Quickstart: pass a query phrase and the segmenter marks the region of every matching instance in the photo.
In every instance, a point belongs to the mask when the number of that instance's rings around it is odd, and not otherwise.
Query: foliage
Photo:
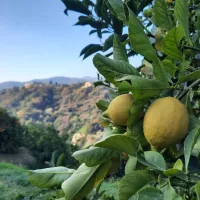
[[[156,199],[163,200],[171,199],[186,200],[198,200],[200,192],[199,188],[200,180],[200,172],[199,159],[200,151],[199,140],[200,132],[199,95],[200,80],[199,71],[199,40],[199,1],[176,0],[172,1],[159,0],[151,1],[128,1],[114,0],[96,1],[96,5],[91,1],[77,1],[63,0],[67,8],[66,12],[71,10],[85,14],[79,20],[78,24],[95,26],[96,20],[93,20],[92,9],[97,13],[98,26],[94,27],[98,33],[104,29],[108,28],[107,24],[112,25],[115,35],[108,38],[114,42],[105,42],[113,48],[113,59],[107,57],[99,54],[94,57],[93,62],[98,71],[106,79],[100,83],[106,85],[111,89],[110,95],[112,99],[119,95],[128,93],[133,95],[134,101],[130,109],[129,117],[126,126],[120,126],[113,123],[106,114],[105,109],[106,104],[103,100],[97,104],[104,112],[101,119],[109,125],[105,128],[103,138],[88,149],[74,153],[74,157],[78,159],[81,164],[79,168],[60,185],[63,191],[62,199],[69,200],[83,199],[109,174],[115,172],[116,166],[120,166],[122,159],[115,159],[120,155],[128,154],[128,159],[125,169],[125,174],[119,182],[118,189],[118,196],[119,200],[152,200]],[[143,131],[143,119],[136,118],[142,111],[146,112],[155,99],[171,96],[176,98],[185,105],[190,119],[189,126],[186,137],[175,145],[159,150],[153,149],[145,139]],[[137,69],[132,66],[127,57],[137,52],[144,57],[144,64]],[[124,40],[120,40],[123,27],[128,27],[128,34]],[[152,15],[144,15],[140,12],[145,8],[152,8]],[[82,53],[88,55],[87,48]],[[102,162],[99,158],[104,158]],[[158,32],[161,36],[158,37]]]
[[[76,167],[77,166],[77,162],[71,155],[74,151],[78,150],[76,146],[72,145],[68,141],[68,135],[59,136],[59,133],[53,126],[37,125],[22,126],[17,118],[9,116],[8,112],[4,109],[0,107],[0,153],[17,153],[19,147],[26,147],[37,160],[40,164],[44,164],[45,161],[55,162],[51,159],[53,151],[57,153],[54,157],[57,166],[66,166],[64,165]]]
[[[51,165],[51,166],[55,166],[57,161],[57,166],[64,166],[75,167],[77,163],[71,156],[71,155],[76,149],[77,148],[72,145],[67,143],[68,136],[59,136],[59,132],[52,126],[38,125],[37,126],[33,125],[29,125],[28,127],[25,127],[24,142],[24,146],[28,148],[37,159],[39,163],[43,163],[46,161],[50,161]]]
[[[43,189],[37,188],[31,185],[29,181],[27,179],[27,172],[28,170],[22,167],[21,167],[6,163],[0,163],[0,192],[1,190],[0,200],[5,200],[10,199],[8,200],[25,199],[44,200],[51,199],[56,196],[56,191],[54,190]]]
[[[20,147],[22,145],[23,131],[24,131],[22,126],[19,123],[18,119],[14,117],[10,117],[6,110],[2,108],[0,108],[0,153],[13,153],[17,152],[19,146]]]
[[[23,87],[18,88],[18,92],[14,89],[10,89],[0,90],[0,106],[1,106],[7,109],[10,115],[15,116],[19,119],[21,124],[25,125],[34,124],[40,124],[44,123],[48,125],[53,125],[61,134],[65,134],[69,135],[68,140],[72,140],[72,134],[82,132],[86,124],[88,127],[88,131],[83,131],[84,135],[84,139],[83,143],[87,143],[87,134],[89,133],[94,135],[97,131],[101,132],[102,130],[101,126],[97,123],[99,119],[101,113],[98,109],[95,104],[98,99],[108,99],[108,90],[104,87],[100,87],[94,88],[90,82],[85,87],[84,83],[73,84],[67,85],[54,85],[34,83],[35,84],[31,84],[29,88]]]
[[[117,0],[116,2],[112,0],[100,0],[94,1],[86,0],[80,1],[62,0],[66,8],[64,12],[67,16],[70,13],[67,11],[74,11],[82,14],[78,17],[78,21],[74,24],[77,26],[90,26],[91,30],[88,35],[96,34],[100,40],[100,44],[90,44],[83,48],[80,54],[84,59],[99,51],[105,52],[107,57],[113,54],[111,49],[113,46],[113,42],[114,34],[119,35],[119,40],[126,43],[127,33],[124,33],[125,26],[127,25],[127,8],[124,13],[124,6],[122,1]],[[132,1],[126,1],[129,7],[136,15],[140,13],[143,9],[154,0],[148,0],[143,2],[137,1],[136,2]],[[127,47],[128,56],[131,56],[137,53],[132,49]]]

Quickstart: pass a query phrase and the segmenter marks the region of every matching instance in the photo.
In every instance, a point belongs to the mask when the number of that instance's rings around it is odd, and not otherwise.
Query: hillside
[[[88,81],[91,82],[92,82],[96,80],[96,78],[87,76],[85,77],[79,78],[75,78],[60,76],[58,77],[54,77],[43,79],[36,79],[25,82],[9,81],[0,83],[0,89],[7,89],[15,87],[21,87],[28,83],[42,83],[49,84],[51,82],[53,84],[74,84]]]
[[[0,107],[6,108],[10,114],[19,118],[21,123],[27,125],[33,123],[40,124],[38,123],[52,124],[59,130],[61,134],[65,133],[71,136],[75,134],[72,139],[72,142],[81,146],[89,144],[93,142],[97,138],[101,137],[101,133],[102,127],[100,127],[98,123],[100,112],[97,107],[95,103],[99,100],[104,98],[108,100],[108,90],[102,87],[98,87],[94,88],[90,82],[84,83],[65,85],[57,85],[37,83],[31,84],[26,84],[25,87],[15,87],[12,89],[8,89],[0,90]]]

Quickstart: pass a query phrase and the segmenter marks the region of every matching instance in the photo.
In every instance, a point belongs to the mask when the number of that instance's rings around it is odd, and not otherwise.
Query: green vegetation
[[[27,179],[27,174],[28,170],[22,167],[6,163],[0,163],[0,200],[20,200],[24,199],[43,200],[50,200],[54,199],[55,196],[56,198],[56,191],[54,190],[44,189],[40,189],[31,185],[29,181]],[[117,188],[117,183],[115,180],[109,181],[110,180],[103,182],[99,192],[102,192],[104,189],[106,195],[112,194],[116,194]]]
[[[10,117],[5,109],[0,108],[0,118],[1,116],[0,123],[0,154],[5,158],[8,154],[14,158],[16,156],[20,156],[17,154],[20,147],[24,147],[29,150],[31,154],[36,160],[37,164],[45,166],[44,163],[48,162],[48,161],[52,160],[53,153],[57,153],[54,156],[55,163],[61,154],[62,154],[61,160],[59,162],[60,164],[65,165],[69,167],[77,167],[77,162],[71,155],[78,147],[71,145],[70,141],[68,141],[69,136],[66,134],[59,136],[59,132],[53,126],[41,124],[35,125],[24,126],[20,125],[19,120],[14,117]],[[25,157],[24,160],[28,159],[27,158],[28,154],[20,154]],[[34,165],[29,167],[35,167]],[[20,153],[25,153],[24,151]]]
[[[18,119],[14,117],[10,117],[6,110],[2,108],[0,108],[0,153],[11,153],[16,152],[21,145],[23,145],[23,132],[24,130],[20,124]]]
[[[35,158],[36,158],[39,163],[43,163],[46,161],[50,161],[52,156],[52,152],[57,152],[58,155],[61,155],[63,152],[65,155],[65,165],[69,167],[75,167],[78,163],[71,157],[71,153],[75,151],[77,149],[76,146],[71,145],[68,141],[68,136],[66,135],[59,136],[59,132],[55,130],[56,129],[52,126],[38,125],[31,125],[27,127],[24,127],[25,131],[24,132],[24,139],[23,146],[30,150],[30,151]]]
[[[200,38],[199,25],[200,20],[198,0],[177,0],[173,1],[157,0],[124,0],[99,0],[95,2],[88,0],[78,1],[62,0],[66,7],[65,14],[70,10],[81,14],[76,25],[90,25],[93,29],[90,34],[96,33],[100,39],[103,33],[110,33],[109,37],[101,44],[91,44],[84,48],[81,53],[85,58],[98,51],[103,51],[106,55],[97,54],[93,57],[93,62],[99,73],[99,81],[94,85],[106,85],[110,90],[111,98],[108,103],[104,100],[98,102],[98,107],[104,112],[101,117],[101,123],[106,125],[103,138],[88,148],[77,151],[72,156],[80,162],[80,166],[75,171],[65,168],[53,168],[31,171],[28,178],[34,186],[51,188],[54,184],[63,191],[61,200],[86,200],[94,188],[99,188],[98,184],[108,176],[119,171],[124,161],[121,156],[128,157],[125,162],[124,175],[120,178],[118,186],[118,200],[170,200],[174,199],[181,200],[200,200],[200,171],[199,163],[200,147],[199,143],[200,129],[199,97],[200,83],[199,57],[200,47]],[[129,109],[128,115],[117,121],[113,119],[121,115],[121,103],[112,108],[114,117],[105,112],[108,108],[112,100],[123,94],[130,94],[133,98],[133,102]],[[130,57],[138,54],[144,57],[143,63],[139,68],[135,68],[131,63]],[[60,177],[59,172],[63,172],[66,176],[63,181]],[[44,175],[48,170],[53,178],[48,179],[49,175]],[[151,13],[143,12],[148,9]],[[123,33],[128,29],[128,34]],[[112,48],[111,52],[107,53]]]
[[[45,200],[49,200],[53,198],[56,194],[54,190],[40,189],[35,187],[31,185],[29,181],[27,179],[27,174],[28,170],[24,168],[20,167],[10,164],[4,163],[0,163],[0,200],[20,200],[24,199]]]

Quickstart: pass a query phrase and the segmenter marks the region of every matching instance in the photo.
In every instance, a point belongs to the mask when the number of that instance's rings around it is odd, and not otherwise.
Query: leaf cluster
[[[74,153],[73,157],[81,163],[80,167],[68,178],[63,182],[58,183],[63,190],[63,199],[70,200],[83,199],[109,174],[115,173],[124,159],[124,153],[127,157],[125,169],[125,174],[121,179],[119,184],[118,193],[119,200],[142,200],[146,199],[151,200],[157,199],[162,200],[174,199],[183,200],[191,199],[196,200],[200,199],[200,173],[199,168],[200,148],[199,144],[200,128],[199,112],[196,106],[198,99],[200,79],[198,59],[199,55],[198,7],[198,1],[177,0],[173,1],[158,0],[152,1],[133,1],[109,0],[104,2],[112,16],[118,19],[118,27],[122,23],[124,27],[128,26],[128,35],[125,41],[121,41],[119,33],[115,32],[112,38],[113,55],[112,59],[100,54],[95,55],[93,59],[94,66],[103,77],[102,84],[107,85],[110,90],[110,101],[118,95],[128,93],[133,95],[134,101],[130,111],[128,122],[126,127],[121,127],[113,123],[109,118],[106,113],[109,103],[102,100],[97,103],[98,108],[102,109],[103,112],[101,120],[107,124],[103,137],[100,141],[86,149],[80,150]],[[159,151],[152,149],[145,139],[143,132],[143,119],[138,119],[139,113],[146,111],[151,103],[157,99],[167,96],[171,96],[180,100],[186,106],[190,119],[188,132],[185,139],[175,146]],[[137,53],[144,57],[143,65],[136,69],[130,62],[129,56],[130,51]],[[152,15],[145,16],[141,12],[143,8],[147,9],[152,8]]]

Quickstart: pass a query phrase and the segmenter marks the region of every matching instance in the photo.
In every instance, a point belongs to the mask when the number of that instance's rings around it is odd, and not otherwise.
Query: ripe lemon
[[[179,143],[185,136],[187,134],[189,121],[188,113],[186,109],[182,103],[178,100],[172,97],[164,97],[166,98],[161,98],[155,101],[148,109],[145,115],[144,120],[143,126],[144,130],[144,134],[147,140],[151,145],[157,149],[163,149],[171,146],[172,145]]]
[[[128,118],[129,118],[129,113],[131,106],[133,102],[133,96],[130,94],[122,94],[113,99],[110,104],[108,108],[108,114],[109,118],[113,121],[114,124],[122,126],[126,126]]]

